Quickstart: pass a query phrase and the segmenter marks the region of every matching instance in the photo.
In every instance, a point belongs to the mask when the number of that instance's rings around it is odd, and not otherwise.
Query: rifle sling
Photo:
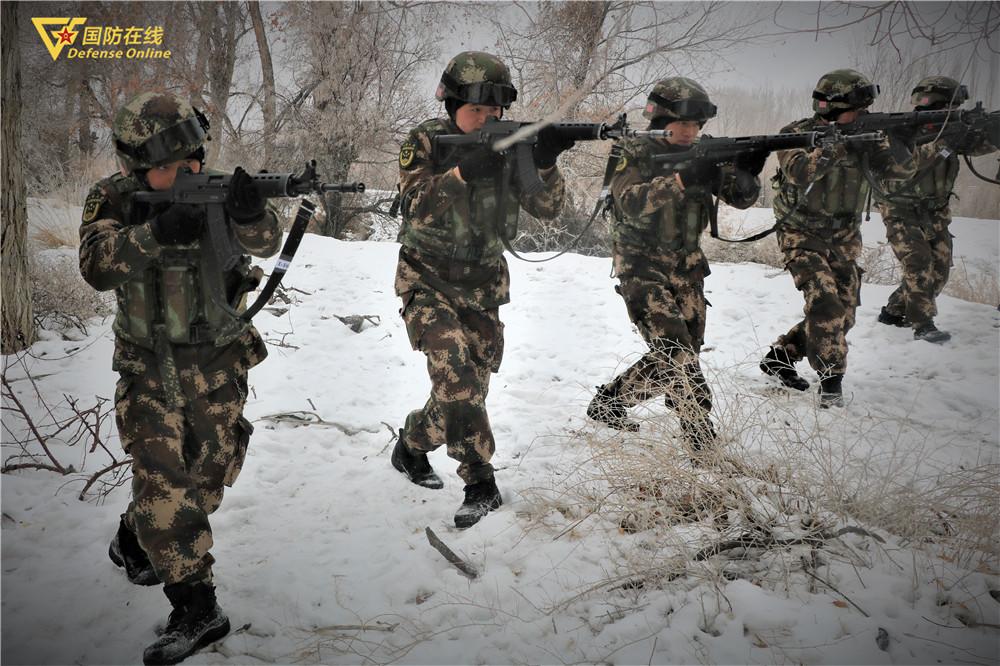
[[[252,305],[240,315],[244,320],[248,321],[266,305],[282,280],[290,265],[315,210],[315,205],[307,199],[303,199],[298,209],[296,217],[291,227],[278,259],[265,285]]]

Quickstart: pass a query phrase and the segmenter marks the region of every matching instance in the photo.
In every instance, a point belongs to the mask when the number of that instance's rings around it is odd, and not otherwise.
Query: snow
[[[501,310],[507,333],[503,367],[492,381],[488,407],[498,444],[494,462],[505,505],[473,527],[460,532],[450,524],[463,488],[443,448],[430,457],[446,484],[439,492],[413,486],[390,467],[391,432],[430,390],[423,356],[410,349],[391,286],[398,246],[390,242],[345,242],[308,236],[284,280],[294,304],[283,314],[260,313],[255,322],[269,343],[270,357],[249,375],[252,388],[246,412],[256,427],[243,473],[213,518],[218,596],[236,632],[185,663],[718,663],[997,663],[1000,604],[989,592],[1000,588],[995,556],[977,567],[930,544],[912,543],[874,526],[884,545],[863,534],[846,534],[820,550],[817,574],[838,591],[784,567],[780,549],[766,551],[759,564],[721,560],[694,562],[690,555],[719,535],[706,523],[680,524],[658,532],[624,533],[613,513],[588,517],[576,497],[601,487],[598,453],[623,440],[586,420],[584,412],[595,385],[605,382],[644,351],[609,277],[610,260],[569,254],[543,265],[512,261],[512,303]],[[753,461],[789,447],[796,427],[819,430],[845,462],[844,492],[871,493],[872,466],[895,466],[916,483],[953,470],[998,464],[1000,317],[995,307],[942,297],[938,323],[955,337],[943,347],[913,340],[910,331],[878,325],[874,318],[893,287],[865,284],[851,343],[844,410],[817,411],[815,393],[788,395],[755,368],[768,343],[801,317],[802,300],[786,273],[758,264],[718,264],[705,284],[710,307],[703,361],[715,394],[717,418],[756,418],[744,435],[730,434],[727,447]],[[160,588],[133,587],[106,557],[107,546],[129,494],[122,486],[101,503],[76,500],[82,482],[42,471],[20,471],[2,476],[2,659],[4,663],[135,664],[169,610]],[[114,397],[110,318],[71,341],[52,335],[34,345],[25,364],[52,405],[68,394],[91,404],[95,396]],[[955,222],[956,254],[998,264],[997,221],[960,219]],[[687,552],[686,574],[638,589],[609,583],[643,578],[637,564]],[[483,574],[469,581],[426,543],[426,526]],[[670,433],[674,421],[660,401],[640,408],[645,430]],[[55,444],[59,460],[91,474],[108,460]],[[755,511],[775,511],[777,486],[756,481]],[[264,416],[310,411],[325,422],[301,425]],[[12,383],[20,399],[41,418],[28,381]],[[373,321],[356,334],[335,316],[370,315]],[[875,215],[865,226],[866,244],[885,239]],[[764,227],[769,210],[750,211],[746,230]],[[801,532],[792,514],[781,535]],[[876,644],[880,627],[888,634],[887,652]],[[11,366],[7,377],[23,377],[25,369]],[[853,553],[855,565],[830,553]],[[5,429],[4,459],[13,452]],[[111,428],[108,448],[119,446]]]

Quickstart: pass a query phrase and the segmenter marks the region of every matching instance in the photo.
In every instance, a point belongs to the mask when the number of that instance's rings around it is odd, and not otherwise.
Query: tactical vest
[[[942,208],[947,206],[959,172],[959,157],[953,153],[946,158],[936,158],[931,166],[922,170],[916,176],[914,185],[913,180],[905,181],[884,181],[881,186],[890,198],[887,202],[890,206],[895,204],[913,207],[918,205],[934,208]]]
[[[710,213],[714,206],[711,192],[706,188],[695,185],[686,187],[683,196],[676,198],[650,215],[633,217],[626,216],[619,206],[615,205],[611,231],[613,240],[624,245],[673,251],[683,251],[686,255],[700,249],[700,235],[708,225]],[[652,162],[644,159],[644,153],[634,156],[642,178],[647,183],[664,171],[655,169]]]
[[[116,288],[118,310],[113,327],[116,334],[127,341],[154,351],[158,341],[174,344],[212,344],[222,346],[239,337],[251,324],[237,315],[245,309],[245,295],[256,287],[260,280],[261,269],[251,270],[249,257],[244,255],[224,279],[226,308],[220,302],[220,297],[213,292],[205,278],[207,271],[218,270],[213,256],[205,260],[199,242],[190,245],[163,247],[159,258],[143,271],[142,275]],[[140,189],[134,178],[115,178],[105,184],[112,204],[118,206],[130,224],[139,224],[145,221],[132,217],[138,213],[130,195]]]
[[[510,241],[516,236],[520,206],[512,186],[507,188],[501,221],[497,220],[500,190],[498,178],[473,181],[467,184],[468,219],[462,213],[464,206],[454,204],[428,225],[414,220],[416,213],[411,206],[411,198],[404,198],[402,205],[403,221],[398,237],[399,243],[429,255],[475,263],[487,263],[501,257],[504,249],[504,240]],[[457,150],[446,161],[434,165],[434,175],[440,175],[454,167],[459,159],[473,149]],[[429,135],[449,133],[449,130],[440,122]]]
[[[772,180],[772,186],[776,191],[773,205],[776,219],[784,225],[802,229],[815,229],[819,228],[836,230],[859,226],[869,186],[854,156],[848,156],[829,167],[819,179],[806,186],[800,187],[786,180],[780,168]]]

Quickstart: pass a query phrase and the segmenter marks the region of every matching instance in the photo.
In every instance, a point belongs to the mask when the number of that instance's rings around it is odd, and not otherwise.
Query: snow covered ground
[[[505,506],[465,532],[450,526],[463,489],[443,448],[430,457],[447,484],[437,492],[411,485],[389,465],[390,432],[429,392],[423,356],[410,350],[392,289],[397,244],[368,242],[349,243],[309,236],[284,280],[295,303],[283,314],[260,313],[255,322],[270,344],[270,358],[252,372],[247,414],[257,427],[242,475],[213,519],[218,593],[235,633],[186,663],[762,663],[857,664],[999,662],[1000,578],[996,556],[981,558],[904,540],[877,526],[842,536],[819,548],[813,579],[779,547],[764,554],[770,564],[742,569],[722,556],[693,561],[709,531],[705,522],[628,534],[612,510],[592,516],[570,499],[602,488],[595,452],[629,443],[587,422],[584,411],[594,389],[644,350],[609,276],[610,260],[570,255],[539,265],[512,261],[512,303],[500,311],[507,328],[504,364],[491,386],[489,409],[498,446],[494,463]],[[779,392],[755,367],[769,342],[800,318],[802,301],[786,273],[759,265],[715,264],[706,286],[710,307],[703,360],[713,387],[726,446],[734,456],[756,467],[793,449],[796,422],[822,432],[821,443],[800,443],[812,454],[833,451],[844,472],[833,479],[864,495],[896,468],[916,485],[964,469],[998,470],[1000,317],[997,308],[943,297],[937,323],[955,336],[944,347],[913,341],[909,331],[876,324],[875,317],[892,288],[865,284],[851,345],[844,410],[816,410],[816,395]],[[2,475],[2,662],[7,663],[135,664],[167,614],[161,589],[133,587],[107,557],[107,547],[127,498],[127,488],[116,489],[103,504],[77,501],[81,478],[29,471]],[[76,341],[53,335],[34,345],[25,363],[52,404],[65,393],[91,405],[94,396],[113,397],[110,320],[95,323]],[[958,220],[958,254],[998,262],[997,221]],[[619,583],[644,578],[637,566],[662,552],[687,562],[681,575],[640,586]],[[426,526],[482,573],[475,581],[464,577],[427,544]],[[55,444],[55,456],[91,474],[108,460]],[[660,402],[643,408],[644,431],[669,432],[672,418]],[[268,415],[309,411],[327,422],[300,425]],[[752,480],[761,507],[773,498],[776,485]],[[359,334],[336,316],[371,315]],[[12,383],[26,405],[35,410],[29,381]],[[864,227],[876,243],[881,224]],[[24,369],[9,368],[8,379],[23,377]],[[4,458],[13,453],[5,430]]]

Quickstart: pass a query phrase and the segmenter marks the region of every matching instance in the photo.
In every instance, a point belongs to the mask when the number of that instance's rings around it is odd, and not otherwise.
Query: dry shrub
[[[827,558],[844,550],[831,545],[836,540],[857,538],[877,547],[888,539],[935,552],[964,567],[1000,568],[1000,546],[994,537],[1000,529],[1000,464],[959,465],[935,458],[943,437],[908,417],[871,408],[861,415],[856,408],[819,410],[815,392],[789,394],[781,388],[749,391],[735,379],[745,372],[738,366],[707,372],[717,400],[712,415],[721,445],[709,452],[694,452],[680,424],[686,410],[664,412],[662,398],[631,410],[641,425],[639,432],[621,432],[590,423],[573,437],[589,448],[590,457],[569,472],[552,488],[527,491],[528,515],[543,525],[554,510],[573,523],[564,533],[588,528],[621,531],[630,537],[613,545],[614,575],[602,582],[602,587],[653,585],[680,577],[708,579],[741,576],[777,588],[794,575],[802,583],[811,584],[808,574],[818,553]],[[969,434],[952,433],[957,440]]]
[[[30,257],[29,265],[34,313],[38,324],[44,328],[55,329],[64,329],[70,326],[82,328],[87,320],[95,316],[107,316],[115,311],[115,302],[113,292],[98,292],[85,282],[80,274],[77,251],[65,249],[41,250]]]
[[[968,301],[1000,306],[1000,275],[996,264],[985,260],[971,260],[959,259],[952,268],[949,280],[944,289],[945,294]]]
[[[79,243],[79,229],[82,204],[76,205],[68,204],[57,199],[46,199],[28,198],[28,217],[29,239],[36,249],[69,248],[77,248]]]

